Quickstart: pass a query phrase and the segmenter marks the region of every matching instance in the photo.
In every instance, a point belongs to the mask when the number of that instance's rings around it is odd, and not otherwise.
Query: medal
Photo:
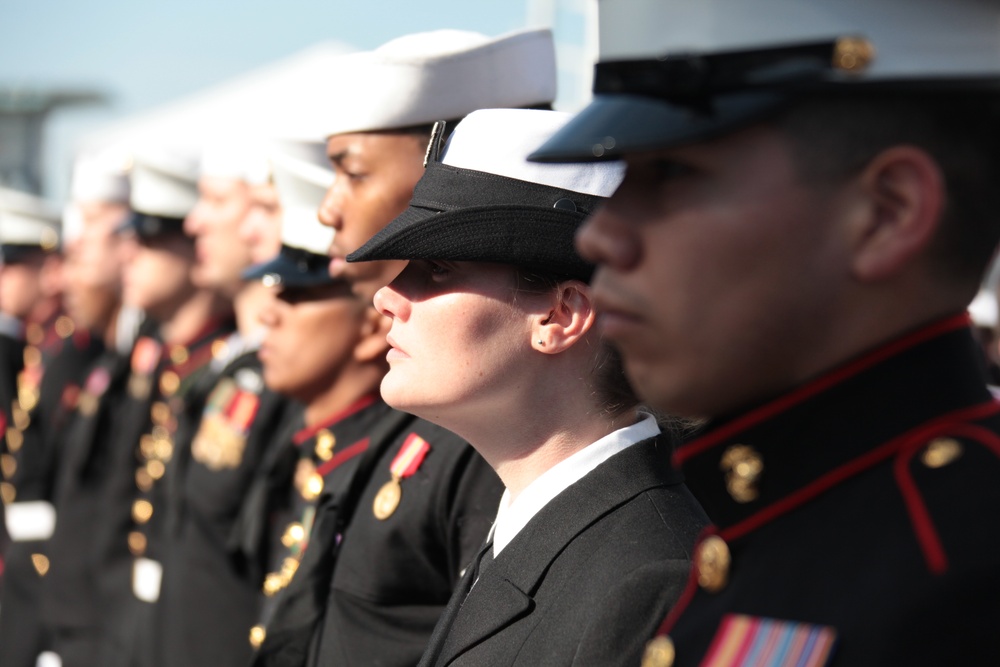
[[[395,511],[400,503],[402,491],[401,486],[398,480],[394,478],[381,487],[374,500],[373,511],[376,518],[380,520],[384,520],[390,517]]]
[[[383,485],[378,492],[373,503],[373,511],[376,518],[380,520],[386,520],[393,514],[400,504],[402,492],[401,481],[416,473],[430,449],[430,444],[415,433],[411,433],[404,442],[399,452],[393,460],[390,466],[391,480]]]

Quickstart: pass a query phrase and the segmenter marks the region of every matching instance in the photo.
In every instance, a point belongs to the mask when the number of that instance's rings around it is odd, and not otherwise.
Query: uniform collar
[[[660,429],[654,416],[646,413],[635,424],[616,430],[561,461],[534,480],[512,501],[509,489],[505,489],[491,535],[494,543],[494,555],[498,554],[542,508],[568,487],[581,479],[599,465],[616,454],[631,446],[659,435]]]
[[[676,450],[673,461],[683,470],[689,486],[719,529],[731,539],[746,533],[778,514],[891,456],[909,441],[925,442],[934,424],[943,414],[971,420],[996,411],[997,407],[988,391],[967,313],[929,324],[862,355],[770,401],[731,418],[710,423],[702,433]]]

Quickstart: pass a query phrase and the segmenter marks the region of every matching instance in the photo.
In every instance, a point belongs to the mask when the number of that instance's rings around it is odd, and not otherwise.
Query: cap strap
[[[721,93],[751,87],[766,87],[772,85],[820,80],[834,69],[834,56],[838,40],[828,40],[775,48],[746,50],[707,54],[690,54],[668,55],[658,59],[602,62],[597,64],[595,70],[594,93],[631,93],[674,100],[688,98],[702,98]]]

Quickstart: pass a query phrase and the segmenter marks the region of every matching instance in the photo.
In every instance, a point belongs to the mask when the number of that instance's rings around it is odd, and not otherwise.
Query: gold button
[[[153,459],[146,464],[145,468],[149,476],[153,480],[158,480],[162,478],[165,473],[165,465],[162,461]]]
[[[280,573],[273,572],[266,575],[262,590],[266,597],[271,597],[278,593],[286,584]]]
[[[176,372],[170,371],[165,371],[160,378],[160,389],[163,394],[167,396],[173,395],[178,389],[180,385],[180,377]]]
[[[301,493],[302,497],[307,501],[312,501],[319,497],[323,490],[324,486],[323,478],[317,473],[313,473],[306,481]]]
[[[148,491],[152,488],[154,481],[145,468],[140,468],[136,471],[135,478],[136,484],[139,490],[144,492]]]
[[[296,558],[290,557],[286,557],[283,562],[280,572],[280,575],[286,583],[292,579],[299,566],[299,562]]]
[[[159,425],[166,425],[170,420],[171,416],[171,412],[169,407],[166,403],[158,401],[151,406],[151,418],[154,424]]]
[[[173,346],[170,351],[170,358],[173,363],[179,365],[185,363],[189,358],[189,352],[186,347],[180,345],[176,346]]]
[[[262,645],[266,637],[266,631],[264,627],[260,625],[255,625],[250,629],[249,639],[250,645],[256,650]]]
[[[672,667],[675,659],[675,650],[673,642],[669,637],[664,635],[655,638],[649,641],[646,645],[641,664],[641,667]]]
[[[17,467],[17,461],[11,454],[2,454],[0,457],[0,472],[2,472],[4,478],[9,479],[16,473]]]
[[[843,37],[836,40],[832,61],[833,66],[837,69],[854,74],[860,73],[869,67],[875,58],[876,51],[872,43],[866,39],[859,37]]]
[[[720,469],[725,472],[725,479],[727,490],[735,502],[746,503],[756,499],[759,494],[757,486],[764,467],[761,456],[752,447],[745,445],[733,445],[725,451],[720,462]]]
[[[334,449],[336,442],[335,436],[328,430],[323,429],[317,435],[315,453],[318,458],[323,461],[329,461],[333,456]]]
[[[6,505],[15,502],[16,496],[16,490],[14,486],[7,482],[2,482],[0,485],[0,498]]]
[[[723,539],[715,535],[711,535],[704,539],[698,547],[695,561],[699,586],[708,592],[714,593],[723,589],[728,581],[728,574],[731,562],[731,556],[728,546]]]
[[[305,530],[303,524],[296,522],[292,522],[287,528],[281,539],[282,544],[287,548],[290,548],[301,542],[305,536]]]
[[[27,368],[41,364],[42,360],[42,353],[37,347],[29,346],[24,349],[23,356],[24,364]]]
[[[6,433],[6,438],[9,450],[16,453],[20,449],[23,444],[23,434],[20,429],[14,428],[9,428]]]
[[[21,408],[25,410],[30,411],[34,409],[38,402],[39,397],[39,393],[37,389],[33,389],[29,387],[19,387],[18,392],[18,402]]]
[[[160,439],[155,439],[153,445],[154,458],[163,461],[169,461],[172,456],[173,444],[171,439],[167,438]]]
[[[149,521],[153,513],[153,506],[149,501],[142,499],[134,501],[132,508],[132,516],[134,521],[139,524],[143,524]]]
[[[130,552],[135,556],[140,556],[145,553],[147,542],[146,536],[136,530],[129,533],[127,540]]]
[[[15,427],[23,431],[25,429],[30,425],[30,417],[26,410],[23,409],[20,405],[15,403],[12,408],[12,417]]]
[[[44,577],[47,573],[50,567],[50,561],[44,554],[35,553],[31,555],[32,564],[39,575],[40,576]]]
[[[45,335],[43,327],[37,323],[33,323],[26,326],[25,334],[26,342],[31,345],[39,345],[43,342]]]
[[[59,337],[65,339],[73,335],[75,331],[75,322],[69,317],[65,315],[58,317],[54,325],[54,329]]]
[[[954,438],[937,438],[930,442],[921,457],[923,462],[927,467],[936,469],[948,465],[956,459],[962,454],[962,445]]]
[[[146,459],[153,458],[155,451],[155,441],[151,435],[147,434],[140,437],[139,447],[141,455]]]

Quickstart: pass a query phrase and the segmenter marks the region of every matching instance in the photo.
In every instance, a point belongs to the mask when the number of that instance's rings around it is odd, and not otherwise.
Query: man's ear
[[[392,322],[391,318],[379,314],[373,306],[366,306],[362,315],[361,333],[354,349],[354,357],[357,362],[366,363],[384,359],[389,347],[386,337],[391,327]]]
[[[581,281],[572,280],[562,282],[548,294],[548,310],[532,317],[531,346],[538,351],[549,354],[557,354],[570,348],[583,337],[592,327],[596,319],[596,310],[592,301],[589,287]]]
[[[895,276],[927,249],[939,227],[945,201],[945,184],[943,174],[934,159],[923,150],[910,146],[895,146],[882,152],[871,161],[861,174],[859,184],[864,206],[852,229],[853,275],[862,282],[875,282]]]

